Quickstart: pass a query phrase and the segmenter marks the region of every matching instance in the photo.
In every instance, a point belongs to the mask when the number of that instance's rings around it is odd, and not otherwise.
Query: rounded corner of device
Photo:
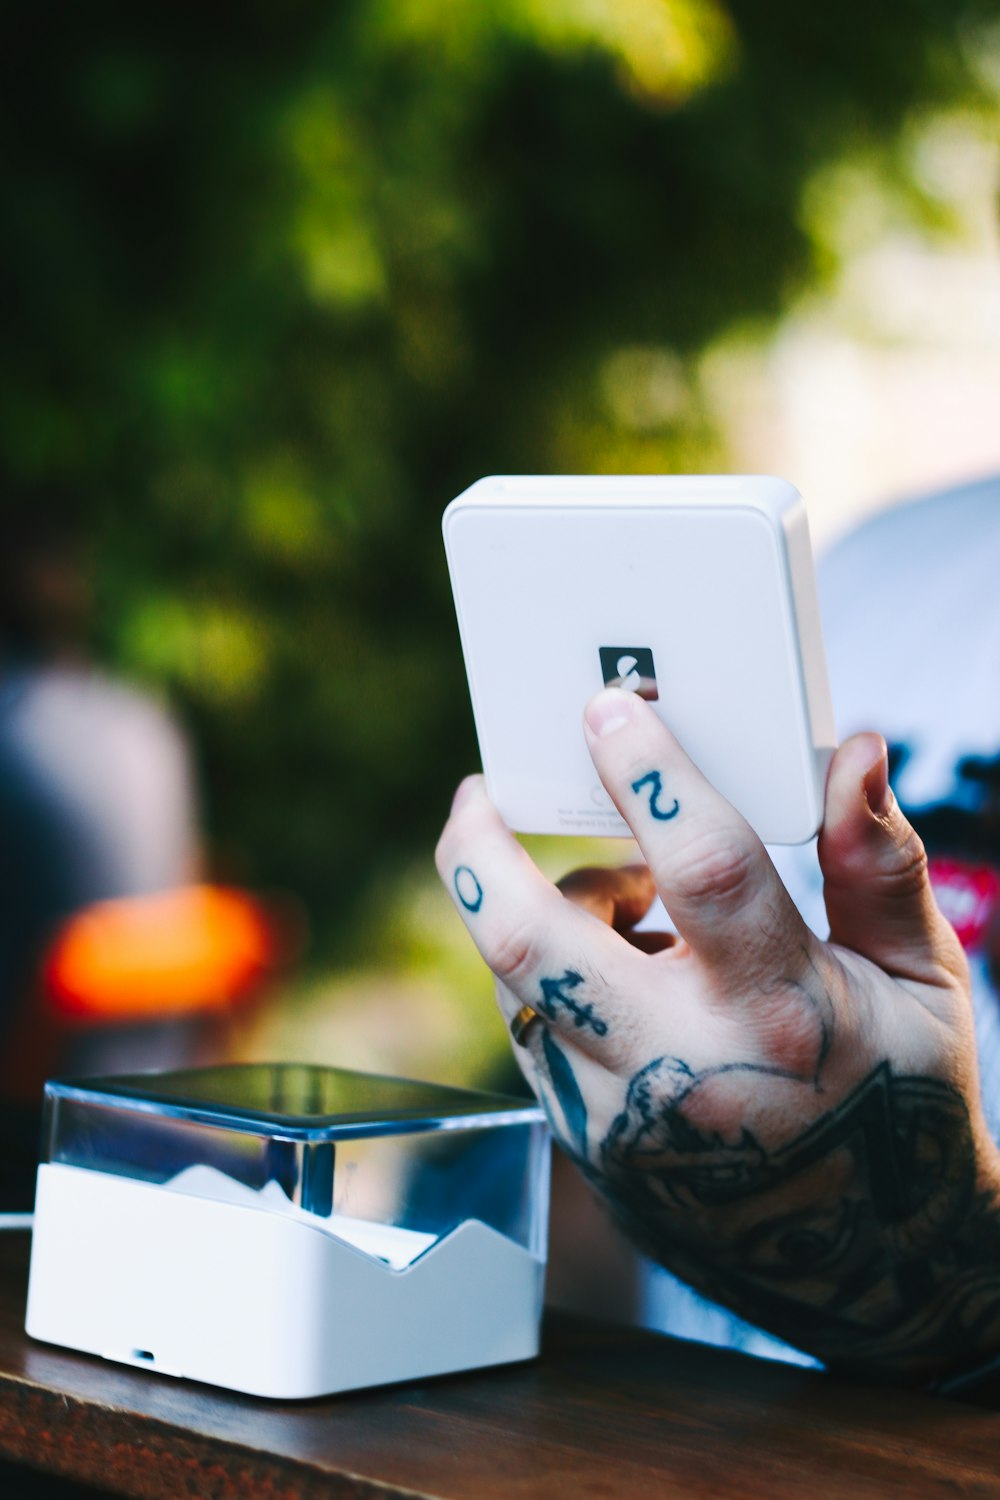
[[[796,831],[795,836],[780,841],[784,846],[792,848],[800,848],[810,845],[819,835],[822,825],[822,812],[813,819],[810,819],[804,831]]]
[[[458,496],[452,499],[444,509],[441,519],[441,525],[442,535],[447,543],[450,530],[454,523],[456,515],[460,514],[465,509],[465,497],[468,492],[464,492]]]
[[[773,810],[770,819],[755,819],[753,825],[766,846],[785,848],[800,848],[810,845],[817,837],[821,829],[823,813],[822,808],[801,806],[796,813],[784,808],[779,814]]]
[[[776,525],[786,525],[791,516],[804,507],[803,497],[797,488],[789,481],[778,476],[766,474],[753,477],[753,490],[747,492],[757,510],[764,514]]]
[[[488,475],[476,480],[448,503],[442,515],[442,533],[446,541],[451,530],[460,516],[473,509],[478,509],[504,485],[503,476]]]
[[[773,841],[791,847],[800,847],[811,844],[820,833],[825,813],[825,792],[828,769],[835,750],[828,745],[816,745],[813,751],[813,761],[809,787],[797,826],[789,836]]]

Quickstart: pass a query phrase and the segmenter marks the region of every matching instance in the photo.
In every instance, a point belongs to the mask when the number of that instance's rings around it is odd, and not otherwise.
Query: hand
[[[546,1108],[556,1138],[588,1174],[641,1247],[706,1294],[826,1361],[893,1378],[927,1378],[976,1364],[1000,1349],[1000,1158],[986,1131],[979,1101],[969,982],[961,945],[933,901],[922,847],[888,788],[885,745],[877,735],[859,735],[843,744],[831,764],[819,850],[831,936],[822,942],[806,927],[752,829],[703,778],[648,705],[629,693],[609,688],[588,705],[584,730],[600,777],[634,834],[649,869],[579,872],[557,889],[543,877],[494,811],[477,776],[461,784],[437,851],[438,868],[478,948],[497,977],[498,1001],[509,1024],[523,1004],[539,1013],[516,1049],[527,1079]],[[657,940],[631,932],[658,890],[681,936]]]

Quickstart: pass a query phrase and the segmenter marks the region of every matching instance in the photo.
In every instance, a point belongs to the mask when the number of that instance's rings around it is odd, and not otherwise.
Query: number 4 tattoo
[[[650,790],[649,795],[649,809],[652,816],[656,819],[662,821],[668,821],[674,818],[679,812],[679,801],[675,798],[670,807],[664,807],[660,801],[663,794],[662,777],[658,769],[648,773],[632,783],[632,789],[634,793],[639,794],[642,788],[648,786]]]
[[[604,1037],[609,1029],[607,1023],[594,1013],[594,1007],[592,1003],[583,1004],[565,991],[575,989],[584,982],[581,973],[567,969],[560,978],[541,978],[542,999],[537,1006],[540,1012],[551,1019],[556,1019],[557,1008],[561,1005],[572,1017],[577,1028],[590,1027],[597,1036]]]

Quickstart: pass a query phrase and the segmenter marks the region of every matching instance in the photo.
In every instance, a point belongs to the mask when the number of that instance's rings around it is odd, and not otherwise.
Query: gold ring
[[[525,1047],[527,1046],[527,1037],[533,1025],[541,1020],[538,1012],[529,1005],[523,1004],[510,1023],[510,1031],[515,1044]]]

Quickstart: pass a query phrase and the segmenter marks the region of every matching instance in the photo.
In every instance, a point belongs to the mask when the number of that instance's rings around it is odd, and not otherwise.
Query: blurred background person
[[[37,505],[17,507],[4,529],[0,568],[0,957],[4,1018],[9,1026],[14,998],[35,981],[39,952],[58,923],[83,906],[110,897],[164,890],[194,880],[200,857],[192,769],[188,750],[176,723],[154,700],[94,669],[86,659],[90,594],[76,539],[51,514],[59,508],[40,496]]]
[[[92,667],[86,659],[90,594],[80,546],[52,496],[38,495],[11,507],[0,552],[0,1207],[30,1207],[42,1083],[55,1072],[97,1073],[176,1065],[215,1054],[206,1018],[245,994],[269,967],[277,945],[264,914],[246,898],[196,885],[201,856],[191,756],[174,719],[149,696]]]

